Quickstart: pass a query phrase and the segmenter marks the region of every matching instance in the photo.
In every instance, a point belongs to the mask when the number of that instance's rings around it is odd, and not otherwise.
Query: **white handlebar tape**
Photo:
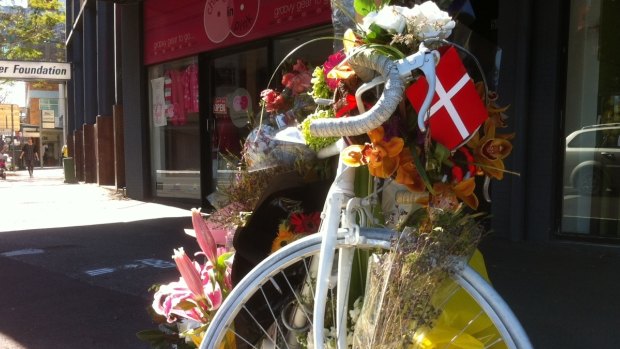
[[[318,119],[313,121],[310,126],[310,132],[313,136],[324,137],[335,137],[354,136],[364,134],[380,126],[389,119],[392,114],[396,109],[403,97],[405,85],[399,74],[396,63],[387,57],[374,53],[369,50],[364,50],[350,58],[348,63],[355,70],[367,68],[375,71],[382,75],[386,82],[383,93],[379,99],[371,109],[359,115],[355,116],[336,118]]]

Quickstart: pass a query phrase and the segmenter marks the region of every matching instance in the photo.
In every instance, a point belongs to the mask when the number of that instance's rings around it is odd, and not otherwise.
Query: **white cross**
[[[439,98],[439,100],[430,108],[430,115],[432,115],[444,106],[463,139],[467,138],[469,136],[469,132],[465,126],[459,114],[451,100],[452,97],[457,94],[460,90],[469,81],[469,77],[466,72],[459,81],[447,92],[438,78],[436,81],[436,92]]]

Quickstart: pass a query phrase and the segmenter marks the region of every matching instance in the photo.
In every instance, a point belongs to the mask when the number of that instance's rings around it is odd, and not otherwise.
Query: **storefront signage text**
[[[13,61],[0,61],[0,78],[6,79],[27,80],[39,79],[46,80],[71,80],[71,68],[69,63],[39,62]]]
[[[302,11],[310,9],[314,6],[323,6],[330,1],[322,0],[300,0],[295,2],[294,2],[280,6],[275,8],[273,12],[273,18],[276,19],[287,16],[291,16]]]
[[[216,97],[214,102],[213,109],[213,113],[216,114],[227,114],[227,101],[226,97]]]

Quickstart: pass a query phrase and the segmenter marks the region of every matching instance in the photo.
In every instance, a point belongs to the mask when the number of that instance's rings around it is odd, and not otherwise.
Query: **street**
[[[189,211],[177,208],[125,199],[113,190],[92,184],[63,184],[62,169],[35,169],[34,178],[28,178],[26,170],[10,173],[6,181],[0,181],[0,196],[3,202],[0,214],[0,272],[2,283],[0,287],[0,349],[75,348],[149,348],[137,339],[135,332],[154,327],[146,311],[152,296],[148,291],[151,285],[175,280],[179,277],[171,258],[173,248],[183,246],[190,251],[197,249],[194,239],[184,234],[183,229],[191,227]]]

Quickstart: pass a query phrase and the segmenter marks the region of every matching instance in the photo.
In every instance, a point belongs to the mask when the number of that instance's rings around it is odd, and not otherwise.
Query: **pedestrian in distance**
[[[33,172],[35,160],[39,161],[39,156],[37,151],[33,143],[32,138],[29,138],[27,143],[22,147],[22,151],[20,155],[20,159],[24,159],[28,171],[31,178],[33,177]]]

